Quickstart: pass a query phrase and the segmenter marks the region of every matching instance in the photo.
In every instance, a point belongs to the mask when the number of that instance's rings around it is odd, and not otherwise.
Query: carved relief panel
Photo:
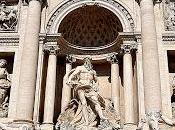
[[[9,5],[4,1],[3,0],[0,4],[0,31],[16,31],[17,23],[18,19],[17,18],[17,11],[18,13],[17,9],[17,6],[13,5]]]
[[[175,0],[165,0],[164,3],[164,12],[165,26],[165,30],[168,31],[175,31]]]
[[[0,56],[0,118],[6,118],[8,115],[9,107],[10,93],[12,77],[13,69],[14,57],[14,53],[2,53],[1,51]]]

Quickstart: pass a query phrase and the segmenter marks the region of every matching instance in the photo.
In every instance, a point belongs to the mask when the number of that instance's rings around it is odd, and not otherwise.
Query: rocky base
[[[120,129],[120,125],[119,124],[115,124],[115,125],[110,122],[107,120],[101,120],[100,123],[101,124],[97,127],[90,126],[86,126],[82,125],[76,126],[73,125],[68,123],[64,123],[59,125],[58,123],[56,126],[56,130],[118,130]]]

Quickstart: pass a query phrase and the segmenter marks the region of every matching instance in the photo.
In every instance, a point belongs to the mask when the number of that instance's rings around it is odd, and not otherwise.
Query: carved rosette
[[[112,63],[110,64],[119,64],[118,55],[118,53],[110,53],[109,55],[108,53],[107,61],[110,62]]]

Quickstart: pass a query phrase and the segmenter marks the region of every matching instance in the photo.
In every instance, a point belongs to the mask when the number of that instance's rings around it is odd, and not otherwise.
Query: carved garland
[[[122,14],[124,15],[128,22],[130,26],[132,31],[133,31],[134,27],[134,20],[133,20],[131,15],[127,10],[126,8],[116,1],[114,0],[102,0],[99,2],[98,0],[87,0],[81,4],[80,7],[86,5],[96,5],[101,6],[101,3],[100,2],[104,2],[113,6],[117,9],[119,9]],[[83,1],[79,0],[70,0],[66,2],[56,10],[50,19],[48,23],[46,29],[47,27],[47,32],[51,32],[51,31],[53,24],[58,16],[60,15],[63,10],[74,4],[76,4]]]

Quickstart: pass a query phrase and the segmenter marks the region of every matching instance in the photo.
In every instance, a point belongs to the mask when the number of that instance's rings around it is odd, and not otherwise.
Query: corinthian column
[[[117,58],[117,54],[113,53],[114,54],[110,54],[109,56],[110,57],[106,59],[111,62],[111,81],[112,85],[111,94],[111,98],[114,105],[114,109],[115,109],[118,116],[120,115],[120,88],[119,73],[119,63]]]
[[[27,120],[32,121],[33,111],[34,103],[34,99],[36,82],[38,54],[39,42],[39,36],[41,17],[41,1],[43,0],[30,0],[29,3],[27,21],[26,28],[25,39],[23,45],[22,57],[21,62],[20,78],[18,99],[17,110],[17,114],[16,118],[19,120]]]
[[[45,129],[49,130],[53,130],[53,122],[54,108],[55,94],[56,78],[56,73],[57,59],[57,55],[58,47],[56,46],[51,46],[47,48],[46,47],[46,51],[50,52],[49,53],[48,65],[47,74],[46,85],[45,96],[44,113],[44,122],[43,124],[45,125]]]
[[[63,82],[62,95],[61,108],[61,112],[63,112],[70,101],[71,99],[71,87],[66,84],[67,78],[67,74],[71,71],[72,67],[72,63],[76,61],[77,60],[73,58],[72,55],[67,55],[66,60],[66,73],[63,79]]]
[[[161,102],[160,79],[158,55],[157,39],[156,34],[156,28],[155,24],[154,11],[153,0],[142,0],[140,1],[141,13],[141,33],[142,37],[143,57],[143,64],[144,80],[145,100],[145,106],[147,115],[149,115],[155,113],[154,115],[158,115],[156,114],[159,113],[161,109]]]
[[[127,128],[128,126],[130,130],[130,124],[131,126],[135,124],[134,111],[134,104],[133,87],[133,75],[132,58],[131,53],[132,47],[129,45],[123,45],[122,48],[124,53],[123,60],[123,78],[124,90],[125,112],[125,125]]]

